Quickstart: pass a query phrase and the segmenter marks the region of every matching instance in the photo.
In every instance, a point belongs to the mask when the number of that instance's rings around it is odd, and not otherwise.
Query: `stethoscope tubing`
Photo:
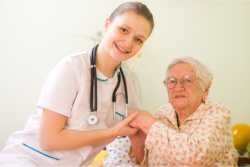
[[[98,46],[98,45],[95,47],[94,47],[91,54],[92,54],[91,57],[90,62],[91,60],[91,86],[90,101],[91,112],[95,112],[96,115],[97,111],[97,79],[95,63],[96,61],[96,53]],[[93,109],[93,102],[94,100],[95,102],[95,106]],[[93,91],[95,91],[94,93],[95,93],[95,97],[94,97],[93,96]],[[93,88],[94,85],[95,90]],[[95,98],[95,101],[94,99],[92,98]]]
[[[120,68],[121,75],[123,79],[124,88],[125,94],[126,104],[128,104],[128,98],[127,89],[126,80],[124,76],[124,74],[122,68]],[[127,115],[126,114],[126,116],[127,116]]]
[[[87,122],[91,125],[97,125],[95,124],[99,123],[99,119],[97,116],[97,82],[96,63],[96,54],[98,46],[97,44],[92,50],[91,55],[90,61],[91,67],[91,82],[90,99],[90,103],[91,113],[94,114],[89,116],[91,116],[90,119],[97,119],[96,123],[91,124],[91,123]],[[113,105],[114,111],[113,116],[114,114],[113,123],[115,126],[116,122],[116,118],[115,120],[116,110],[115,112],[116,97],[118,94],[116,96],[116,93],[120,85],[121,79],[121,75],[122,77],[124,87],[126,104],[125,108],[126,110],[125,112],[126,116],[124,117],[127,117],[128,113],[127,109],[128,103],[128,98],[127,87],[125,77],[122,68],[120,67],[117,72],[118,77],[118,81],[113,93],[112,98]],[[117,136],[117,138],[124,138],[127,136]],[[95,102],[95,103],[93,108],[93,102]],[[93,97],[93,96],[95,92],[95,97]],[[88,122],[88,117],[87,120]],[[93,88],[94,86],[94,90]]]

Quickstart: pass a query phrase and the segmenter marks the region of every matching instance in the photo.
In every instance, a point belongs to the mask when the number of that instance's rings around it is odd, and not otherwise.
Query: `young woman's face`
[[[111,23],[109,19],[106,20],[105,27],[104,26],[106,33],[104,38],[105,48],[106,52],[117,62],[121,62],[126,60],[134,56],[141,48],[146,40],[149,36],[151,32],[151,26],[148,20],[147,20],[142,16],[130,11],[126,12],[123,13],[123,14],[116,16],[114,20]]]

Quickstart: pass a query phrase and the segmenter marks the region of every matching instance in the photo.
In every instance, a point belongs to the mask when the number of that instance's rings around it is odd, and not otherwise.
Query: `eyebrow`
[[[125,24],[122,24],[122,26],[124,26],[131,30],[132,28],[129,26]],[[141,39],[142,37],[145,41],[146,38],[142,35],[136,35],[139,36]]]
[[[182,77],[178,79],[180,79],[185,76],[187,76],[187,75],[192,77],[195,78],[195,77],[190,74],[186,74],[182,76],[180,76]],[[177,79],[178,78],[168,75],[170,76],[166,77],[167,78],[173,78]]]

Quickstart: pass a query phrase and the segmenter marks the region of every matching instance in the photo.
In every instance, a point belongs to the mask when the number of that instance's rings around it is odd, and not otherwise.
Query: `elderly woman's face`
[[[204,93],[198,84],[196,79],[191,86],[186,86],[181,84],[179,79],[184,76],[186,75],[190,75],[194,78],[196,78],[196,71],[194,67],[187,63],[180,63],[175,65],[170,69],[168,77],[172,77],[178,79],[178,81],[175,87],[171,89],[167,88],[168,93],[168,97],[171,104],[175,109],[187,109],[192,110],[194,111],[201,103],[202,99],[205,99],[207,95],[206,90]]]

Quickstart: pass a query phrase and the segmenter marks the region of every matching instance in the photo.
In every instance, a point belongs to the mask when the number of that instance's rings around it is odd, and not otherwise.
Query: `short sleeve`
[[[51,71],[45,83],[38,102],[37,107],[41,109],[45,108],[58,113],[66,116],[69,117],[70,115],[71,110],[79,88],[79,73],[71,57],[66,57]]]

